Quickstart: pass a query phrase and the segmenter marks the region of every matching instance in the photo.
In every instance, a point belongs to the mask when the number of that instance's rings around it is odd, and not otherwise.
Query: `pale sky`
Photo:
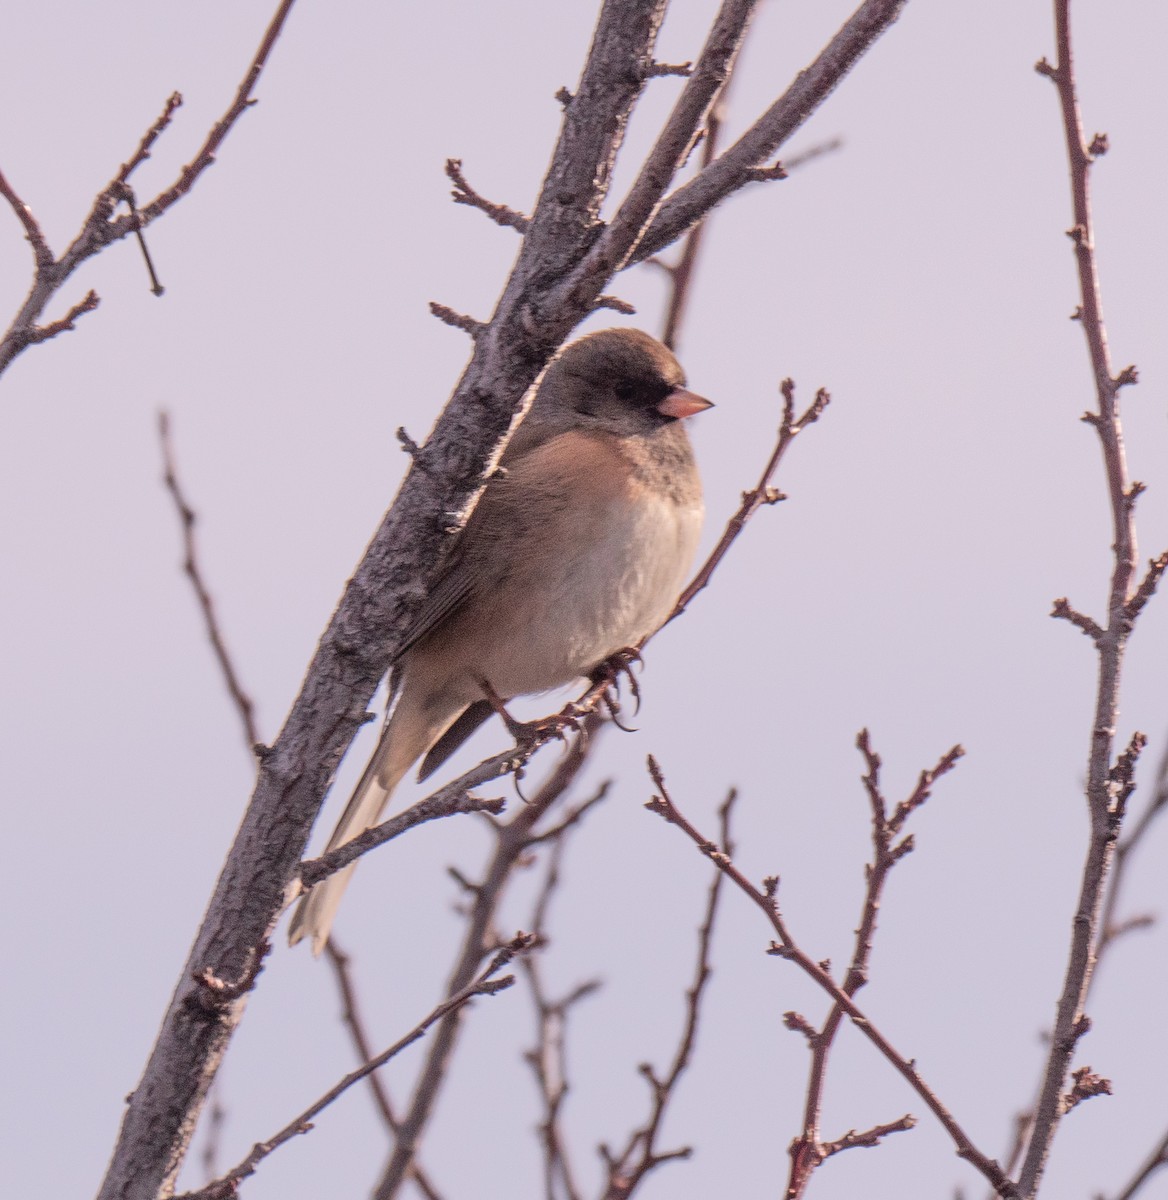
[[[595,1145],[621,1142],[646,1113],[639,1061],[667,1062],[679,1028],[709,869],[677,832],[646,812],[645,754],[657,755],[685,812],[710,833],[727,787],[740,787],[736,857],[750,877],[781,874],[783,909],[804,948],[843,966],[858,916],[869,827],[855,732],[870,726],[894,801],[955,741],[969,753],[914,822],[917,847],[890,880],[863,1006],[919,1067],[985,1153],[1003,1154],[1014,1114],[1032,1095],[1062,973],[1087,827],[1082,795],[1096,664],[1087,638],[1047,614],[1057,595],[1099,617],[1109,572],[1109,525],[1096,437],[1077,418],[1094,403],[1066,227],[1072,222],[1055,91],[1031,67],[1054,47],[1047,3],[913,3],[788,149],[841,136],[844,149],[733,201],[714,216],[680,353],[692,386],[718,405],[692,425],[707,492],[707,546],[762,467],[776,425],[778,380],[833,392],[832,409],[793,449],[778,481],[790,501],[760,514],[693,609],[649,648],[637,734],[610,732],[578,795],[611,776],[614,790],[570,844],[544,975],[557,993],[598,975],[606,986],[575,1013],[567,1126],[588,1196],[600,1175]],[[405,470],[394,429],[425,435],[468,357],[467,339],[427,314],[430,299],[487,318],[517,249],[516,235],[449,201],[443,160],[459,156],[476,190],[523,210],[532,204],[559,125],[558,87],[575,85],[595,16],[594,5],[519,1],[388,6],[299,2],[248,112],[195,192],[148,232],[166,297],[152,297],[138,251],[128,240],[91,262],[59,296],[55,317],[93,286],[103,302],[73,333],[24,353],[0,382],[0,652],[10,910],[0,1014],[0,1192],[17,1197],[92,1195],[249,793],[252,771],[181,567],[177,522],[162,485],[155,416],[165,406],[223,625],[266,738],[276,734],[335,601]],[[143,197],[170,181],[229,101],[274,7],[265,0],[187,5],[12,5],[0,41],[0,165],[60,250],[173,89],[187,101],[136,182]],[[1163,49],[1168,16],[1158,5],[1079,6],[1076,27],[1085,124],[1112,140],[1093,180],[1105,312],[1116,365],[1139,364],[1141,383],[1123,396],[1132,475],[1150,485],[1139,506],[1142,560],[1168,547],[1168,443]],[[644,1185],[644,1200],[775,1196],[800,1119],[808,1054],[780,1019],[791,1008],[817,1019],[827,1004],[790,966],[764,954],[771,931],[741,895],[726,894],[697,1059],[668,1120],[665,1144],[696,1147]],[[1117,1190],[1164,1131],[1166,929],[1122,942],[1102,971],[1079,1055],[1116,1087],[1070,1115],[1057,1140],[1045,1194],[1070,1198]],[[487,842],[471,817],[420,830],[365,861],[335,926],[356,967],[375,1042],[388,1046],[435,1004],[460,933],[448,863],[473,876]],[[477,1006],[422,1158],[446,1197],[540,1195],[536,1091],[521,1059],[534,1025],[521,987]],[[279,942],[221,1072],[227,1166],[353,1067],[329,967]],[[816,1200],[985,1192],[936,1123],[866,1042],[845,1028],[830,1067],[824,1135],[916,1114],[917,1129],[826,1163],[811,1185]],[[248,1200],[368,1195],[387,1153],[369,1097],[356,1090],[243,1186]],[[852,5],[763,5],[734,89],[731,122],[741,131],[819,50]],[[1130,645],[1119,737],[1148,732],[1147,781],[1167,737],[1168,596],[1151,603]],[[714,4],[676,0],[657,57],[696,58]],[[0,288],[8,314],[24,299],[30,258],[15,219],[0,212]],[[1161,911],[1166,828],[1132,865],[1126,912]],[[680,86],[657,80],[633,121],[617,194]],[[662,278],[642,267],[615,284],[650,333],[661,327]],[[351,753],[314,837],[322,844],[373,741],[368,731]],[[533,872],[507,903],[505,929],[528,923]],[[400,1101],[422,1054],[416,1046],[385,1073]],[[466,766],[506,743],[492,722],[458,761]],[[1168,1197],[1168,1171],[1141,1195]],[[196,1153],[182,1186],[202,1182]]]

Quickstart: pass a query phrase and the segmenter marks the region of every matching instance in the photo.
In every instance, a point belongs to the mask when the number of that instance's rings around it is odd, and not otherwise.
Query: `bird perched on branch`
[[[591,673],[618,651],[635,645],[665,622],[677,599],[697,548],[703,514],[700,480],[683,419],[712,406],[687,388],[684,373],[669,348],[637,329],[610,329],[581,338],[565,348],[544,373],[531,406],[505,450],[499,471],[486,488],[392,664],[391,689],[396,697],[380,741],[329,842],[331,851],[377,823],[394,788],[420,758],[422,779],[443,763],[495,710],[498,700],[551,690]],[[291,944],[310,936],[316,954],[322,950],[354,863],[315,885],[299,902],[289,929]]]

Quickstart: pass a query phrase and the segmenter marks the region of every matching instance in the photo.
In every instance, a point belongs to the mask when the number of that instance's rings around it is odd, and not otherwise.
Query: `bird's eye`
[[[631,402],[634,398],[636,394],[636,387],[631,381],[624,381],[617,384],[615,388],[616,395],[623,401],[627,402]]]

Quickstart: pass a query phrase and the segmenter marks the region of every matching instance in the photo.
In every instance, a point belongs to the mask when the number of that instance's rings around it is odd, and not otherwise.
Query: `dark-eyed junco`
[[[697,547],[703,514],[700,479],[682,419],[710,407],[710,402],[685,389],[685,376],[672,352],[645,332],[616,328],[581,338],[567,347],[545,372],[529,411],[516,430],[501,460],[502,471],[490,481],[393,665],[390,685],[397,698],[376,749],[327,847],[332,850],[378,822],[393,788],[422,756],[422,778],[439,766],[493,711],[487,687],[502,699],[554,689],[590,673],[612,655],[656,630],[671,612]],[[288,935],[292,944],[310,935],[315,953],[323,948],[352,865],[319,883],[298,903]]]

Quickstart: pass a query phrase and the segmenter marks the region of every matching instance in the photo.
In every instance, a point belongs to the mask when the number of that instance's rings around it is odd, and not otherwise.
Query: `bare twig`
[[[281,0],[230,106],[209,133],[193,159],[182,170],[177,180],[141,209],[142,224],[150,224],[187,194],[204,171],[214,163],[217,152],[240,117],[257,103],[253,93],[273,48],[282,31],[295,0]],[[137,156],[117,177],[122,183],[142,158]],[[144,158],[143,150],[149,151],[149,144],[145,139],[138,153]],[[125,236],[125,231],[115,232],[114,237]]]
[[[964,752],[960,746],[953,746],[931,770],[922,771],[912,794],[890,811],[880,785],[881,758],[872,748],[867,729],[859,733],[856,744],[865,760],[866,772],[862,779],[871,809],[873,857],[865,871],[866,885],[861,917],[856,933],[852,959],[840,990],[851,999],[866,984],[877,920],[885,884],[892,867],[912,849],[912,837],[900,837],[904,824],[914,811],[926,801],[936,780],[953,768]],[[876,1145],[885,1134],[911,1128],[915,1121],[910,1116],[860,1135],[853,1131],[831,1143],[820,1139],[820,1118],[829,1055],[846,1011],[838,1002],[833,1005],[820,1031],[806,1025],[800,1029],[808,1038],[811,1055],[802,1131],[789,1148],[791,1162],[786,1193],[787,1200],[795,1200],[804,1195],[813,1173],[824,1160],[842,1148]]]
[[[662,266],[669,273],[671,286],[664,327],[661,339],[671,349],[677,350],[681,326],[692,293],[691,282],[708,221],[704,220],[697,223],[686,236],[679,256],[674,264],[667,264],[658,259],[651,260]],[[705,125],[705,133],[702,143],[701,167],[705,168],[711,163],[716,153],[724,125],[728,90],[733,74],[732,69],[708,110]]]
[[[601,986],[598,980],[585,981],[559,1000],[551,1000],[544,983],[538,955],[527,955],[521,963],[535,1007],[536,1023],[536,1045],[523,1056],[534,1074],[542,1106],[539,1129],[543,1153],[545,1200],[555,1200],[559,1194],[567,1200],[579,1200],[581,1193],[576,1183],[560,1121],[562,1109],[568,1090],[566,1058],[567,1024],[569,1013],[576,1004],[594,993]],[[559,885],[561,864],[566,842],[565,834],[578,823],[561,822],[551,836],[551,847],[543,880],[535,901],[531,929],[541,947],[548,943],[547,921],[551,900]]]
[[[464,813],[485,812],[497,815],[505,808],[502,798],[480,798],[469,794],[470,789],[518,770],[524,753],[534,752],[534,745],[529,752],[510,749],[485,760],[459,778],[398,814],[366,830],[356,837],[315,859],[305,860],[300,867],[300,880],[306,890],[380,846],[422,823]]]
[[[365,1063],[373,1058],[372,1042],[368,1035],[360,1009],[355,982],[352,977],[351,958],[337,943],[334,936],[330,936],[325,945],[325,953],[332,968],[343,1005],[343,1021],[350,1034],[359,1061]],[[376,1109],[391,1136],[396,1136],[400,1125],[382,1076],[375,1071],[369,1073],[367,1078]],[[411,1167],[411,1176],[426,1200],[442,1200],[420,1163],[415,1160]],[[525,955],[518,960],[522,963],[528,961]]]
[[[461,159],[450,158],[446,160],[445,171],[453,185],[452,198],[454,202],[476,208],[481,211],[497,224],[511,228],[521,233],[525,232],[529,224],[529,217],[504,205],[495,204],[485,199],[470,186],[463,173]]]
[[[1146,805],[1116,846],[1112,868],[1107,878],[1101,914],[1098,942],[1095,954],[1095,966],[1085,994],[1090,997],[1109,953],[1119,940],[1130,933],[1149,928],[1155,922],[1152,914],[1140,913],[1121,920],[1116,916],[1133,854],[1147,838],[1156,821],[1168,808],[1168,742],[1167,740],[1152,785],[1152,793]],[[1010,1148],[1004,1160],[1006,1173],[1012,1175],[1020,1162],[1029,1139],[1035,1115],[1035,1101],[1030,1107],[1016,1115]],[[1052,1034],[1048,1030],[1045,1035],[1048,1041]]]
[[[1078,318],[1086,339],[1096,392],[1097,410],[1087,416],[1098,437],[1104,464],[1113,530],[1113,562],[1105,624],[1075,622],[1091,634],[1098,657],[1098,680],[1087,767],[1086,799],[1090,822],[1090,835],[1071,932],[1069,953],[1029,1142],[1018,1176],[1018,1193],[1026,1199],[1037,1194],[1058,1123],[1066,1111],[1065,1084],[1077,1043],[1089,1025],[1084,1009],[1100,942],[1103,895],[1121,825],[1126,798],[1115,777],[1115,742],[1122,661],[1136,612],[1151,594],[1160,573],[1153,567],[1144,596],[1135,582],[1138,558],[1133,501],[1137,493],[1127,469],[1119,404],[1120,389],[1136,380],[1134,368],[1114,373],[1103,318],[1090,203],[1089,178],[1092,161],[1106,146],[1098,136],[1087,146],[1080,116],[1073,65],[1069,0],[1053,0],[1057,65],[1042,60],[1037,68],[1054,83],[1060,106],[1068,159],[1073,214],[1070,235],[1079,279],[1080,303]],[[1125,769],[1130,776],[1137,750],[1134,739]]]
[[[76,317],[97,307],[99,297],[92,291],[62,319],[42,326],[39,321],[51,299],[80,265],[112,243],[134,233],[161,216],[192,189],[199,177],[214,162],[216,152],[241,115],[256,102],[252,94],[295,0],[282,0],[274,15],[228,110],[211,130],[191,162],[183,168],[175,182],[146,205],[114,219],[114,207],[127,197],[127,181],[135,169],[148,158],[156,140],[167,127],[182,100],[178,93],[171,94],[161,114],[108,185],[98,193],[75,239],[59,258],[54,258],[36,219],[1,174],[0,191],[20,219],[34,252],[35,274],[28,295],[0,342],[0,375],[23,349],[71,328]],[[151,265],[152,285],[157,295],[162,293]]]
[[[270,1138],[255,1145],[243,1160],[219,1179],[199,1190],[182,1194],[177,1200],[230,1200],[236,1195],[240,1181],[255,1173],[260,1162],[292,1138],[310,1131],[316,1117],[350,1088],[424,1036],[432,1026],[476,997],[494,995],[514,984],[514,976],[494,977],[517,955],[530,948],[531,936],[521,933],[496,953],[488,967],[474,980],[438,1005],[409,1032],[391,1046],[346,1076]]]
[[[9,204],[23,228],[33,254],[35,271],[39,272],[52,264],[53,256],[41,227],[28,205],[19,196],[2,172],[0,172],[0,193]]]
[[[254,715],[254,702],[243,686],[227,648],[211,594],[203,578],[198,558],[195,534],[197,515],[187,499],[178,478],[168,413],[164,410],[159,413],[158,429],[164,468],[164,483],[172,498],[180,522],[184,554],[183,569],[190,581],[203,618],[206,632],[227,689],[239,717],[249,757],[261,742]]]
[[[851,1130],[838,1139],[821,1145],[824,1159],[850,1148],[869,1148],[877,1146],[887,1136],[893,1133],[911,1130],[917,1123],[916,1118],[908,1114],[890,1123],[875,1126],[860,1132]]]
[[[487,324],[466,314],[460,313],[446,305],[432,301],[429,305],[430,312],[442,322],[466,333],[473,339],[479,338],[487,328]]]
[[[1121,935],[1135,929],[1146,928],[1151,919],[1142,914],[1120,922],[1117,918],[1119,902],[1132,855],[1146,839],[1158,818],[1168,810],[1168,741],[1166,741],[1157,769],[1149,801],[1116,846],[1113,867],[1108,880],[1107,891],[1101,915],[1101,930],[1096,958],[1098,962]]]
[[[1114,1196],[1112,1200],[1132,1200],[1148,1181],[1164,1167],[1168,1165],[1168,1131],[1166,1133],[1126,1186]]]
[[[794,384],[789,378],[780,386],[784,399],[783,414],[775,446],[756,486],[743,494],[739,509],[731,518],[719,541],[693,580],[682,594],[668,620],[672,621],[682,614],[697,594],[707,586],[714,572],[751,517],[763,506],[777,503],[785,497],[770,484],[783,457],[794,440],[805,428],[817,420],[831,399],[823,388],[818,391],[812,404],[796,419],[794,413]]]
[[[698,932],[697,954],[693,981],[685,996],[685,1018],[672,1063],[664,1076],[660,1078],[647,1062],[639,1067],[650,1088],[650,1111],[645,1123],[631,1134],[623,1149],[615,1153],[602,1145],[601,1152],[606,1164],[607,1176],[604,1200],[627,1200],[647,1175],[665,1162],[687,1157],[691,1149],[660,1150],[656,1143],[668,1107],[689,1064],[695,1047],[703,998],[712,973],[710,958],[715,921],[722,892],[723,871],[715,872],[709,891],[704,916]],[[719,810],[721,854],[728,856],[734,853],[729,824],[738,793],[732,790]]]
[[[899,1053],[841,987],[835,982],[822,965],[811,958],[795,942],[780,911],[777,900],[778,878],[770,876],[760,888],[750,882],[727,855],[696,829],[680,811],[669,795],[661,769],[650,755],[649,770],[658,792],[645,806],[682,831],[695,845],[722,872],[764,913],[776,936],[769,952],[793,963],[819,986],[916,1092],[945,1129],[957,1147],[958,1156],[965,1159],[989,1181],[1001,1196],[1011,1198],[1017,1195],[1014,1185],[1004,1174],[997,1163],[979,1151],[964,1130],[917,1070],[915,1062]]]
[[[565,756],[532,798],[505,824],[497,825],[495,850],[479,882],[464,887],[471,899],[465,934],[447,985],[448,994],[454,994],[473,977],[497,940],[493,922],[516,865],[539,838],[537,826],[559,798],[572,786],[603,723],[595,714],[585,720],[581,735],[574,740]],[[446,1073],[461,1027],[461,1012],[452,1012],[439,1026],[405,1112],[391,1158],[374,1193],[376,1200],[389,1200],[397,1194],[409,1174],[423,1134],[446,1079]]]

